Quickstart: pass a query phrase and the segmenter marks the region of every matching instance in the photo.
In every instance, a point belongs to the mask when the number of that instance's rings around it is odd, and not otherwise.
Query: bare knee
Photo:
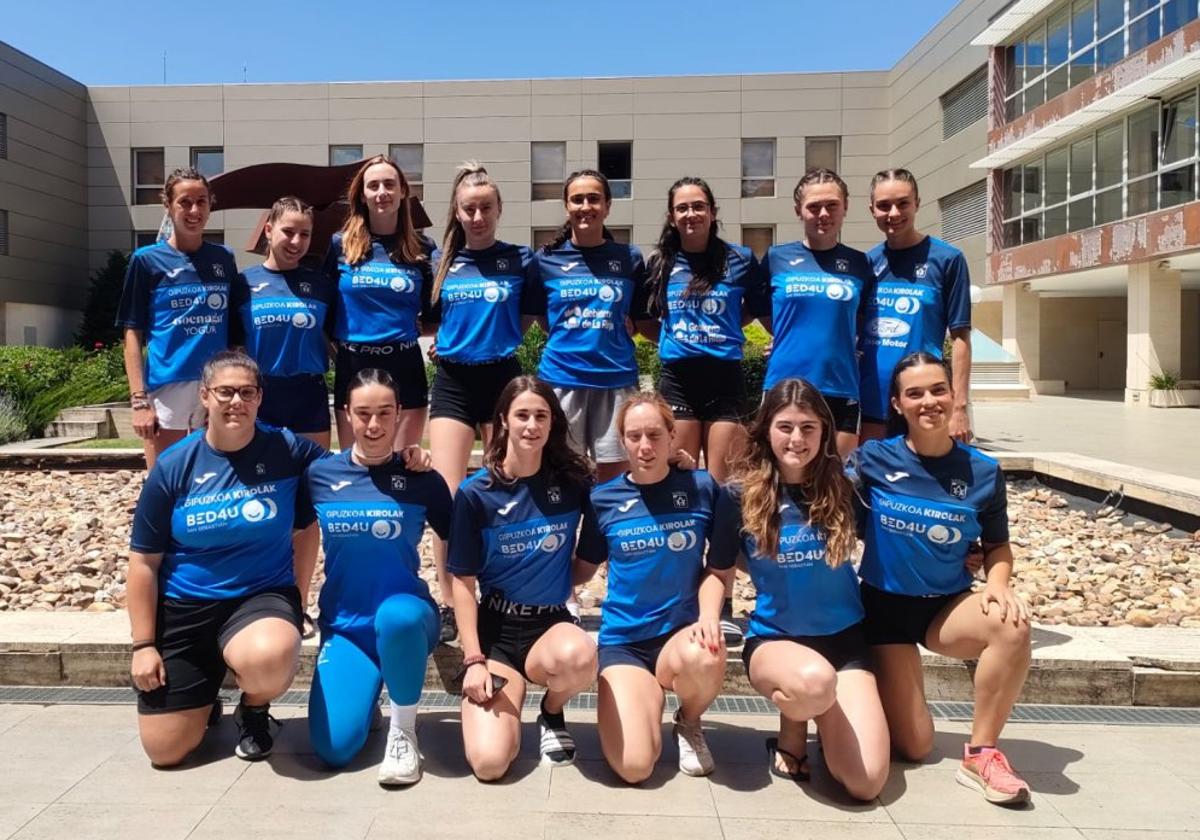
[[[869,801],[874,799],[881,793],[887,778],[886,768],[882,773],[865,773],[861,776],[847,780],[844,784],[846,791],[852,798],[862,801]]]
[[[708,676],[712,676],[719,673],[723,675],[726,665],[726,655],[723,648],[715,652],[704,646],[694,641],[690,641],[680,647],[680,661],[684,672]]]
[[[496,781],[502,778],[507,772],[516,756],[516,749],[505,750],[492,746],[467,750],[467,762],[477,779],[486,782]]]
[[[153,766],[161,768],[175,767],[183,763],[187,758],[200,744],[203,738],[203,730],[197,733],[185,733],[178,737],[171,738],[158,735],[142,735],[141,742],[144,751]]]
[[[597,666],[597,648],[588,637],[580,635],[579,638],[572,638],[561,645],[556,652],[555,661],[559,671],[565,675],[569,675],[581,677],[586,675],[590,679],[595,674]]]
[[[626,758],[618,762],[610,762],[610,765],[616,774],[625,782],[629,784],[638,784],[646,780],[652,775],[657,758],[647,753],[642,755]]]
[[[793,711],[801,712],[800,717],[806,718],[814,716],[830,708],[836,700],[837,682],[836,672],[829,665],[822,663],[807,663],[789,674],[777,693],[780,707],[784,712]]]
[[[924,761],[933,751],[934,741],[932,728],[920,727],[919,731],[911,731],[903,733],[896,731],[892,731],[892,745],[897,757],[906,761],[915,763]]]
[[[1029,622],[1021,621],[1015,624],[1010,620],[998,620],[992,625],[988,643],[1009,650],[1018,655],[1027,654],[1031,649],[1031,628]]]

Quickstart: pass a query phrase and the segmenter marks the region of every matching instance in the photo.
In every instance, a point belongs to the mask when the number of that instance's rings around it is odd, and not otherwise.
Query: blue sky
[[[88,85],[162,83],[164,49],[168,84],[239,82],[264,82],[666,75],[803,71],[888,69],[955,5],[956,0],[836,0],[819,4],[808,0],[694,0],[688,3],[657,0],[611,0],[583,5],[567,0],[528,2],[437,0],[431,3],[271,2],[264,0],[192,2],[129,2],[102,0],[56,0],[53,4],[0,0],[4,8],[0,39]]]

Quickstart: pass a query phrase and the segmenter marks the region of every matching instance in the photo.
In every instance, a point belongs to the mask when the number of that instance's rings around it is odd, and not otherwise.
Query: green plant
[[[80,326],[75,338],[76,344],[87,349],[97,349],[122,341],[124,329],[115,325],[118,308],[128,262],[128,256],[119,250],[113,250],[108,253],[107,262],[92,275],[90,290]]]
[[[1178,388],[1181,378],[1179,374],[1175,374],[1164,371],[1152,375],[1149,379],[1148,384],[1150,389],[1155,390],[1174,390]]]
[[[14,399],[6,393],[0,393],[0,445],[26,439],[26,427],[23,414]]]
[[[546,343],[546,334],[536,322],[527,330],[521,344],[517,347],[516,355],[523,373],[527,375],[535,375]]]
[[[64,408],[116,400],[127,396],[128,386],[124,371],[122,347],[119,343],[90,353],[79,347],[61,349],[38,347],[0,347],[0,392],[10,400],[19,414],[26,434],[31,437],[41,437],[44,427]]]

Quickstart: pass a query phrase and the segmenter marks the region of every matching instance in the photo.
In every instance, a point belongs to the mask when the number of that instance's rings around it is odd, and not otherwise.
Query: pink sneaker
[[[994,748],[984,748],[977,754],[971,755],[968,745],[964,745],[964,758],[955,776],[959,784],[979,790],[989,802],[1005,805],[1015,805],[1027,802],[1030,797],[1030,789],[1027,783],[1016,774],[1002,752]]]

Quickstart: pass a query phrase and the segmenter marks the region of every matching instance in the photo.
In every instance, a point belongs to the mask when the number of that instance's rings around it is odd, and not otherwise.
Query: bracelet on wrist
[[[135,641],[131,644],[131,652],[136,652],[143,649],[154,647],[156,647],[157,643],[155,639],[148,639]]]
[[[138,400],[136,401],[131,401],[131,409],[136,410],[149,410],[153,407],[147,400]]]

